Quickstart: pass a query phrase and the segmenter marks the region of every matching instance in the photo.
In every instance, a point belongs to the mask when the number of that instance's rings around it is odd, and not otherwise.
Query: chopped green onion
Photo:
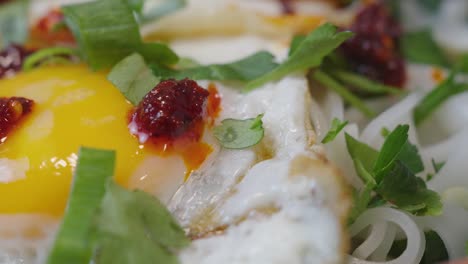
[[[332,121],[330,130],[328,132],[321,142],[321,143],[325,144],[330,142],[334,140],[336,137],[341,131],[348,123],[348,121],[340,121],[339,119],[335,118]]]
[[[18,0],[12,1],[0,5],[0,49],[6,46],[10,43],[14,43],[21,44],[25,42],[27,38],[29,30],[28,27],[28,22],[29,0]]]
[[[264,131],[262,119],[263,113],[254,118],[244,120],[230,119],[226,119],[222,121],[221,125],[215,127],[213,131],[215,136],[223,147],[230,149],[241,149],[250,147],[255,145],[260,142],[264,135]]]
[[[64,57],[59,57],[64,55],[66,56],[73,55],[77,55],[78,51],[76,49],[67,47],[53,47],[51,48],[42,49],[38,51],[27,57],[23,65],[23,71],[28,71],[34,68],[34,67],[48,59],[55,57],[63,58]]]
[[[65,20],[79,44],[82,55],[88,62],[93,69],[98,69],[106,67],[110,67],[139,48],[142,43],[138,25],[135,19],[134,13],[125,0],[103,0],[64,6],[62,9],[65,16]]]
[[[147,93],[155,87],[159,81],[159,78],[155,77],[147,66],[142,56],[136,53],[127,57],[115,65],[107,77],[110,82],[114,84],[133,105],[137,105]]]
[[[337,33],[337,29],[333,24],[326,23],[313,31],[302,40],[299,38],[292,48],[293,50],[289,57],[281,64],[271,71],[252,81],[247,84],[244,90],[246,92],[250,91],[268,82],[277,80],[293,72],[302,71],[319,66],[322,62],[324,58],[328,55],[347,39],[351,37],[354,34],[350,32],[341,32]]]
[[[74,175],[74,180],[65,215],[51,251],[48,257],[47,264],[78,264],[89,263],[92,256],[93,250],[89,235],[90,228],[93,224],[96,211],[100,206],[105,193],[105,186],[108,180],[114,175],[115,159],[115,151],[100,150],[82,147],[79,152],[79,157],[76,169]]]
[[[345,87],[335,80],[330,76],[324,72],[320,70],[315,70],[312,75],[313,79],[322,85],[334,91],[338,94],[347,102],[352,106],[359,110],[367,117],[371,118],[375,116],[376,114],[361,101],[358,97],[353,94]]]

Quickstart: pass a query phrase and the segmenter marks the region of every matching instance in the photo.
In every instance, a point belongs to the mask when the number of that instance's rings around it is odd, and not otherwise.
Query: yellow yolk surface
[[[80,146],[117,150],[116,181],[125,186],[133,172],[148,153],[129,132],[127,126],[128,114],[132,107],[112,84],[106,80],[105,74],[92,72],[85,66],[61,66],[42,68],[29,72],[20,74],[11,79],[0,80],[0,97],[19,96],[34,100],[35,104],[32,111],[21,125],[9,134],[6,142],[0,145],[0,159],[28,161],[29,167],[23,177],[0,183],[0,213],[29,213],[33,212],[53,214],[58,216],[62,214],[67,201],[72,179],[72,172],[77,160],[77,152]]]

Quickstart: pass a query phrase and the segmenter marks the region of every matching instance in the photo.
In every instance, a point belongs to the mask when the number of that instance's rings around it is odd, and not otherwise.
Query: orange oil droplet
[[[434,82],[439,83],[443,81],[445,77],[443,71],[441,69],[437,68],[432,68],[432,70],[431,74],[432,78],[434,81]]]

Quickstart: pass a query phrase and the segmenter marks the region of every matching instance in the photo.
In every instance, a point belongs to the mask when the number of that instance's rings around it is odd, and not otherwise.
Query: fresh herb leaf
[[[143,264],[160,263],[174,264],[178,263],[177,256],[172,253],[174,250],[183,248],[191,243],[185,236],[184,232],[161,202],[145,192],[139,191],[130,192],[112,182],[109,182],[100,210],[96,217],[96,223],[93,228],[92,232],[94,237],[96,237],[97,251],[95,262],[102,264],[114,264],[139,263]]]
[[[442,168],[445,164],[445,162],[437,162],[433,159],[431,159],[431,162],[433,166],[435,172],[438,173]]]
[[[114,175],[115,159],[115,151],[100,150],[82,147],[79,152],[79,159],[75,170],[73,186],[68,203],[67,209],[58,233],[51,251],[48,257],[47,264],[60,264],[64,263],[75,264],[89,263],[93,252],[92,244],[89,235],[89,231],[92,225],[95,214],[100,205],[105,193],[105,188],[106,182]]]
[[[420,30],[422,31],[410,32],[406,33],[401,37],[400,42],[401,50],[404,57],[408,60],[416,63],[437,65],[445,67],[450,65],[442,50],[433,40],[431,30]]]
[[[29,0],[16,0],[0,5],[0,49],[6,46],[10,43],[16,43],[21,44],[25,42],[27,38],[28,34],[28,20]]]
[[[415,173],[424,170],[421,159],[414,145],[408,142],[408,131],[409,127],[406,125],[401,125],[396,127],[393,131],[389,133],[379,153],[367,145],[355,139],[347,134],[345,135],[348,151],[354,163],[357,172],[368,188],[373,187],[373,190],[383,199],[401,209],[416,215],[440,215],[442,208],[441,198],[437,193],[428,189],[423,180],[415,175]]]
[[[230,119],[226,119],[221,122],[221,125],[215,127],[213,131],[214,135],[223,147],[230,149],[241,149],[250,147],[255,145],[260,142],[264,135],[263,123],[262,121],[263,113],[254,118],[244,120]]]
[[[56,58],[58,57],[64,59],[66,59],[62,56],[70,56],[77,55],[77,50],[73,48],[67,47],[52,47],[50,48],[42,49],[34,53],[27,57],[23,64],[23,71],[28,71],[32,69],[43,62],[52,58]]]
[[[429,264],[440,263],[449,260],[448,252],[445,245],[443,241],[437,233],[437,232],[431,230],[424,232],[426,243],[424,253],[421,260],[418,264]],[[404,251],[407,247],[407,240],[405,239],[403,240],[396,240],[393,244],[391,248],[389,253],[389,257],[393,259],[399,257]]]
[[[273,55],[265,51],[261,51],[243,59],[227,64],[216,64],[176,70],[165,67],[158,64],[152,64],[151,67],[155,75],[163,79],[173,78],[176,79],[181,79],[188,78],[196,80],[213,80],[224,81],[228,80],[233,81],[241,81],[246,82],[255,79],[264,74],[274,69],[277,65],[274,61]]]
[[[431,13],[435,13],[439,8],[441,3],[441,0],[418,0],[419,5],[423,7],[427,10],[431,12]]]
[[[247,84],[244,90],[246,91],[250,91],[268,82],[277,80],[290,73],[316,67],[320,65],[325,57],[338,47],[342,43],[353,35],[351,32],[341,32],[337,33],[337,29],[333,24],[326,23],[313,31],[299,43],[288,58],[281,64],[271,71],[252,81]]]
[[[311,78],[320,84],[334,91],[338,94],[348,103],[363,113],[365,116],[370,118],[376,115],[372,110],[365,105],[361,99],[353,94],[345,87],[338,82],[329,75],[321,70],[315,70],[312,74]]]
[[[468,91],[468,83],[455,83],[455,73],[451,73],[449,77],[441,83],[424,97],[415,108],[413,112],[413,116],[415,124],[418,125],[423,121],[433,112],[444,102],[451,97],[460,93]]]
[[[415,174],[416,174],[423,171],[424,169],[424,165],[421,156],[420,156],[418,148],[408,140],[403,146],[399,154],[398,154],[396,159],[400,161],[409,169]]]
[[[141,55],[134,53],[121,61],[115,65],[107,77],[110,82],[119,89],[122,93],[133,105],[137,105],[147,93],[155,87],[159,81],[159,78],[155,77],[152,72],[147,66],[144,59]]]
[[[291,41],[289,50],[288,55],[288,57],[292,55],[300,45],[306,38],[308,36],[304,35],[295,35]]]
[[[396,87],[385,85],[369,79],[361,75],[353,73],[348,71],[340,70],[333,70],[331,74],[344,83],[354,88],[370,94],[391,94],[400,95],[406,92]]]
[[[385,200],[389,201],[400,209],[405,210],[416,215],[440,215],[442,211],[442,206],[441,199],[438,193],[427,188],[423,180],[417,177],[400,161],[396,161],[389,172],[377,186],[376,190]]]
[[[399,125],[387,136],[385,141],[381,148],[380,152],[377,158],[373,168],[373,172],[378,181],[380,181],[385,173],[394,163],[397,157],[408,139],[409,125]]]
[[[379,152],[375,150],[371,147],[366,144],[361,142],[357,140],[353,137],[346,133],[345,138],[348,151],[354,163],[357,172],[360,177],[364,182],[366,184],[372,183],[372,185],[376,185],[375,177],[371,174],[378,156]]]
[[[325,144],[330,142],[334,140],[336,137],[341,131],[348,123],[348,121],[344,121],[344,122],[336,118],[335,117],[332,121],[330,129],[321,142],[321,143]]]

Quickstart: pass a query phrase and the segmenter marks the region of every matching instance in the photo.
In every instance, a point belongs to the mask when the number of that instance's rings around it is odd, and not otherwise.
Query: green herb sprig
[[[364,143],[360,142],[348,134],[345,135],[348,152],[351,156],[357,173],[364,182],[365,188],[359,193],[355,195],[356,199],[356,204],[351,214],[351,222],[365,210],[370,204],[374,192],[382,199],[388,203],[400,209],[416,215],[440,215],[442,211],[442,206],[441,199],[438,193],[427,188],[424,181],[415,175],[424,169],[422,161],[416,147],[408,141],[409,125],[398,125],[387,137],[379,152]]]

